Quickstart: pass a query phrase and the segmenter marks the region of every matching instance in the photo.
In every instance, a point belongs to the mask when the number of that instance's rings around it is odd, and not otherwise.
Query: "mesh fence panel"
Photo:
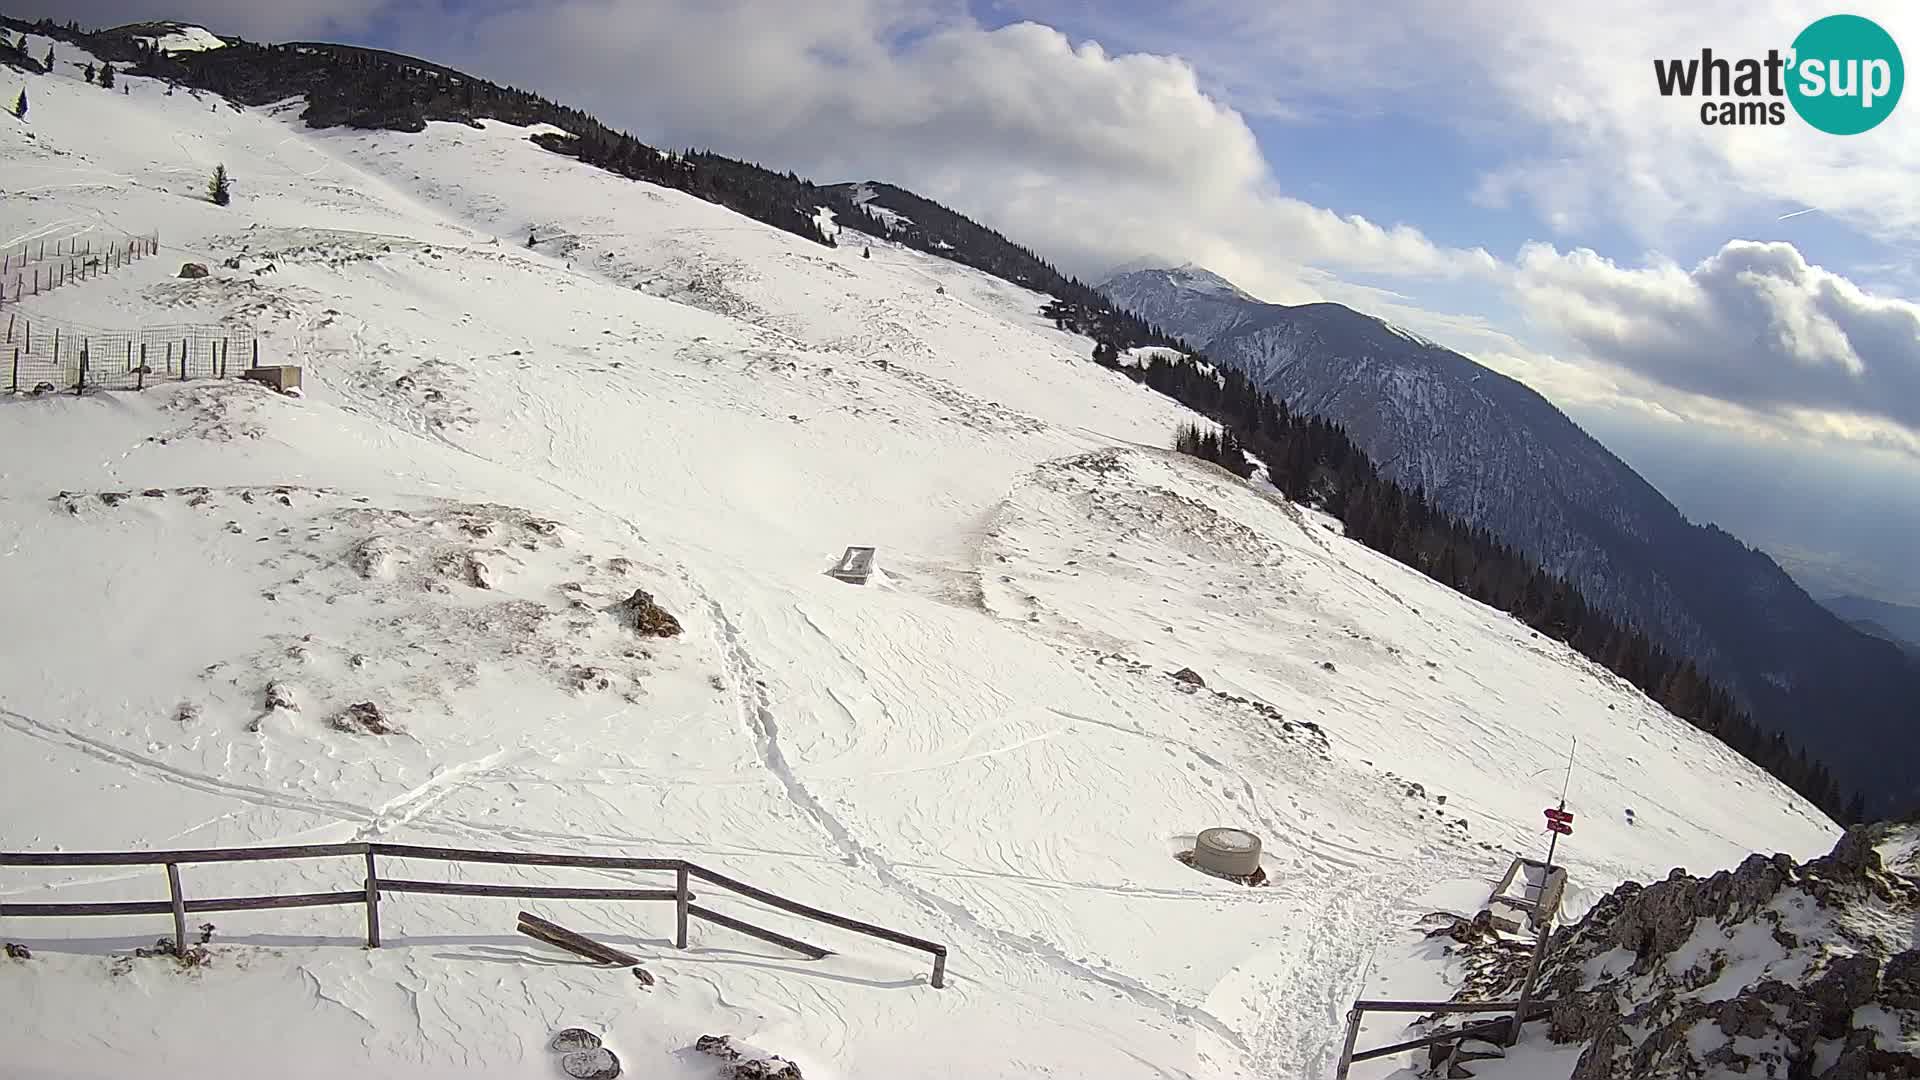
[[[257,359],[257,339],[250,327],[193,324],[151,326],[132,330],[104,330],[10,312],[0,316],[6,334],[0,342],[0,389],[18,393],[95,389],[140,389],[162,381],[238,377]]]

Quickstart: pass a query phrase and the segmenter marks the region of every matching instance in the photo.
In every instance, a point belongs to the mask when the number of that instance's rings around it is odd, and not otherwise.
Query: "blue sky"
[[[1096,2],[1085,0],[452,0],[31,0],[15,9],[102,25],[173,15],[260,40],[320,37],[371,43],[425,56],[581,106],[660,145],[703,145],[824,180],[883,178],[983,219],[1084,277],[1141,257],[1201,263],[1273,302],[1339,301],[1404,325],[1542,390],[1688,511],[1781,553],[1820,593],[1843,577],[1889,598],[1920,602],[1907,510],[1920,504],[1920,128],[1920,99],[1903,104],[1873,132],[1838,138],[1799,123],[1734,129],[1701,126],[1695,102],[1658,96],[1651,60],[1696,53],[1758,57],[1830,10],[1787,0],[1622,1],[1588,8],[1498,1],[1356,5],[1351,0]],[[1869,0],[1853,5],[1920,56],[1920,5]]]

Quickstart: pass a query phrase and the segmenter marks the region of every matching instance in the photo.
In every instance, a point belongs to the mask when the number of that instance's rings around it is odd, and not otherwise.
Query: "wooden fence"
[[[173,915],[176,949],[183,955],[188,948],[186,914],[337,905],[364,906],[367,947],[380,947],[379,905],[384,894],[396,893],[604,901],[672,901],[676,908],[676,948],[687,948],[689,920],[700,919],[818,959],[830,951],[697,905],[689,883],[697,879],[789,914],[932,954],[932,987],[944,987],[946,945],[833,913],[775,894],[685,860],[459,849],[372,842],[319,845],[133,852],[0,852],[1,867],[164,866],[170,895],[166,900],[123,902],[34,903],[0,902],[0,919],[34,917]],[[178,868],[189,864],[353,857],[364,861],[365,877],[358,888],[330,892],[196,899],[186,897]],[[673,888],[582,888],[424,881],[380,876],[380,857],[471,863],[673,872]]]

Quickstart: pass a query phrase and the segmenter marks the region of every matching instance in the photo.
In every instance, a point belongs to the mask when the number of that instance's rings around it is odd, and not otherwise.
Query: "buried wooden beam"
[[[641,965],[638,958],[578,934],[522,910],[519,914],[518,932],[600,963],[631,967]]]

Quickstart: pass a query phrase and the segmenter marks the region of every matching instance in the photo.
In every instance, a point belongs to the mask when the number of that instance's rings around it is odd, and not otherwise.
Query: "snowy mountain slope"
[[[1803,745],[1881,812],[1903,806],[1920,792],[1886,748],[1910,746],[1920,668],[1878,640],[1859,633],[1813,601],[1771,559],[1718,529],[1691,524],[1663,496],[1539,394],[1505,376],[1372,317],[1335,304],[1273,305],[1222,290],[1214,276],[1185,267],[1177,271],[1141,269],[1115,277],[1100,287],[1117,302],[1205,350],[1210,359],[1238,367],[1296,411],[1337,420],[1390,478],[1423,491],[1443,510],[1492,532],[1576,585],[1589,600],[1624,617],[1734,690],[1759,722]],[[1845,716],[1843,738],[1831,724],[1834,715]]]
[[[41,850],[388,838],[520,849],[687,855],[781,893],[949,943],[951,988],[930,990],[920,957],[739,904],[730,910],[836,950],[814,963],[707,926],[677,953],[658,907],[550,903],[538,909],[641,954],[660,986],[572,963],[509,932],[512,903],[406,895],[384,904],[385,947],[357,949],[358,915],[318,910],[218,916],[208,968],[113,957],[165,930],[166,919],[0,922],[35,958],[0,965],[0,1001],[34,1033],[8,1066],[30,1077],[226,1071],[266,1055],[284,1075],[545,1075],[545,1038],[567,1023],[600,1027],[636,1075],[706,1075],[677,1054],[705,1032],[732,1032],[800,1061],[808,1076],[1323,1076],[1368,952],[1432,881],[1487,874],[1538,840],[1536,815],[1577,735],[1575,874],[1601,882],[1765,850],[1824,850],[1836,830],[1770,779],[1558,645],[1340,537],[1330,523],[1159,447],[1190,413],[1085,359],[1090,344],[1045,322],[1037,294],[882,242],[830,251],[678,193],[620,179],[535,147],[521,128],[433,125],[421,135],[305,131],[288,108],[240,111],[129,76],[124,97],[63,77],[36,81],[31,125],[0,125],[0,242],[82,228],[160,233],[165,256],[31,301],[24,314],[100,326],[245,317],[261,328],[264,356],[307,368],[303,400],[238,383],[174,383],[137,394],[0,402],[0,603],[9,611],[0,710],[0,848]],[[1171,855],[1219,822],[1261,832],[1272,886],[1252,890],[1195,874]],[[322,861],[188,869],[188,889],[236,893],[352,888],[358,871]],[[6,898],[153,899],[158,873],[6,871]],[[606,609],[637,588],[653,594],[685,627],[671,639],[638,638]],[[877,544],[882,575],[862,589],[822,573],[847,543]],[[394,733],[335,728],[357,702],[375,702]],[[231,208],[200,198],[216,162],[237,177]],[[217,268],[199,282],[169,276],[188,257]],[[266,707],[269,684],[284,686],[298,709]],[[557,880],[500,871],[473,881]]]

